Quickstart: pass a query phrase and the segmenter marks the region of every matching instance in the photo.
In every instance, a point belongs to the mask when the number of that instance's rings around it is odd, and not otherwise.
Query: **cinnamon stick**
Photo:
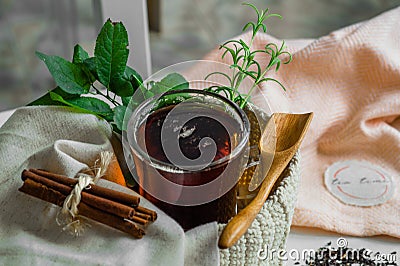
[[[135,215],[137,217],[144,219],[148,221],[152,221],[152,217],[150,215],[138,212],[136,212]]]
[[[126,205],[135,207],[136,213],[140,213],[145,214],[151,216],[149,217],[139,216],[153,222],[157,219],[157,213],[142,206],[138,206],[140,201],[140,197],[133,196],[126,193],[120,192],[95,185],[91,185],[91,188],[84,191],[85,192],[109,199]],[[55,182],[69,186],[74,186],[77,182],[77,180],[61,175],[56,174],[45,170],[35,169],[29,169],[28,171],[33,173],[41,177],[46,178]],[[54,189],[58,190],[57,188]]]
[[[132,219],[135,214],[135,209],[120,203],[88,193],[84,190],[81,194],[81,201],[91,206],[114,215],[118,216],[122,218]],[[47,178],[40,175],[36,174],[32,171],[24,170],[22,173],[21,177],[23,181],[30,179],[36,182],[44,185],[49,188],[59,192],[65,196],[65,197],[69,195],[74,188],[60,183],[59,183]]]
[[[138,226],[133,223],[123,219],[117,216],[99,210],[88,205],[82,202],[78,205],[79,214],[96,221],[114,228],[129,234],[137,238],[142,238],[145,233],[143,229],[139,228]],[[22,187],[19,188],[19,192],[20,191],[35,197],[46,201],[59,206],[62,206],[66,196],[59,192],[47,187],[40,183],[34,181],[30,179],[26,179]]]
[[[129,194],[109,189],[96,185],[91,185],[91,188],[87,190],[90,193],[98,196],[104,198],[126,205],[135,207],[139,205],[140,198]],[[78,181],[75,179],[49,172],[44,170],[34,169],[29,169],[29,171],[41,176],[62,184],[70,186],[74,186]]]
[[[154,211],[141,206],[137,206],[136,208],[136,212],[139,213],[141,213],[149,215],[151,218],[150,222],[151,221],[155,221],[157,218],[157,213]]]
[[[149,220],[144,219],[135,215],[136,216],[133,216],[130,220],[134,222],[138,223],[144,226],[147,226],[149,222]]]

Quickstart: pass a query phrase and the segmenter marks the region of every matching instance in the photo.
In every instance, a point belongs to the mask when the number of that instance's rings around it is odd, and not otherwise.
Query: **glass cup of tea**
[[[248,143],[250,128],[249,121],[245,113],[235,104],[223,96],[203,90],[189,89],[171,91],[146,99],[135,108],[127,120],[126,134],[123,138],[124,149],[128,149],[128,156],[131,162],[130,171],[135,171],[134,176],[139,186],[140,194],[157,206],[175,220],[186,230],[202,224],[214,221],[225,223],[236,214],[236,185],[247,164]]]

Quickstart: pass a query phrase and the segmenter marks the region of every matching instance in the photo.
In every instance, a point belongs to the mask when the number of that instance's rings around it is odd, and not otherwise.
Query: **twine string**
[[[81,235],[84,231],[85,227],[90,225],[88,223],[84,222],[83,217],[79,215],[78,206],[81,200],[81,194],[84,189],[89,189],[91,184],[96,184],[101,177],[104,176],[113,158],[113,153],[108,151],[102,151],[100,154],[100,159],[96,159],[94,166],[87,170],[92,170],[96,173],[94,176],[84,173],[78,173],[76,177],[78,181],[71,192],[66,198],[63,204],[63,206],[59,213],[57,214],[56,221],[59,226],[63,226],[63,231],[69,231],[73,235],[77,236]]]

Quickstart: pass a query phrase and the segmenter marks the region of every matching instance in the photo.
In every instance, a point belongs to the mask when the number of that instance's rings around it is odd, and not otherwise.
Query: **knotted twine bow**
[[[90,185],[96,184],[101,177],[105,174],[113,158],[113,153],[108,151],[102,151],[100,154],[100,159],[96,160],[93,168],[88,169],[95,171],[95,175],[93,176],[83,173],[78,173],[76,177],[78,181],[74,188],[64,201],[63,206],[56,218],[56,221],[59,226],[63,226],[63,231],[67,231],[76,236],[80,236],[83,232],[85,227],[90,225],[83,222],[83,217],[79,215],[78,206],[81,200],[81,194],[84,189],[90,189]]]

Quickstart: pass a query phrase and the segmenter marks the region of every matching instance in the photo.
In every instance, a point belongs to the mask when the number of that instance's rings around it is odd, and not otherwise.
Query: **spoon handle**
[[[248,229],[255,218],[257,214],[260,207],[254,206],[258,203],[253,200],[250,204],[236,215],[230,221],[225,227],[219,239],[219,243],[218,244],[221,249],[229,248],[236,243],[239,239]],[[254,205],[253,207],[250,205]]]
[[[237,242],[241,236],[245,233],[252,223],[262,207],[270,192],[273,186],[280,175],[282,171],[281,169],[273,168],[268,173],[262,184],[258,193],[254,199],[243,209],[235,216],[233,217],[225,227],[219,239],[219,245],[220,249],[229,248]]]

